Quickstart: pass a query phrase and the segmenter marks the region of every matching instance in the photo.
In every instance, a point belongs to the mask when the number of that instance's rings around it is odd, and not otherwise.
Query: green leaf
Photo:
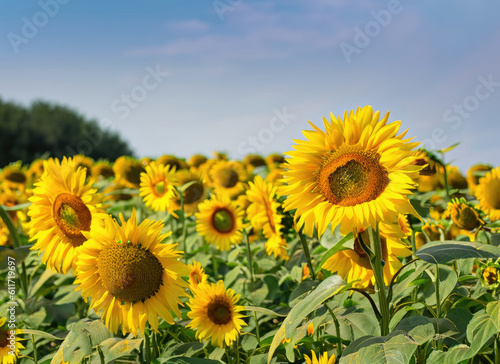
[[[486,309],[486,311],[490,317],[498,332],[500,332],[500,301],[494,301],[488,303]]]
[[[132,351],[139,348],[143,340],[144,339],[128,339],[108,338],[99,344],[99,348],[101,349],[103,353],[107,363],[108,363],[118,358],[128,355],[130,355]],[[96,356],[94,361],[97,363],[100,363],[100,359]]]
[[[4,246],[0,246],[0,270],[7,269],[9,261],[12,261],[12,257],[16,265],[19,264],[29,255],[32,245],[24,245],[17,248],[12,249]]]
[[[50,334],[43,331],[36,330],[30,329],[22,329],[22,334],[28,334],[37,335],[49,340],[53,341],[54,340],[64,340],[64,336],[63,338],[60,338]]]
[[[253,351],[257,347],[259,342],[258,342],[257,338],[252,335],[244,335],[241,341],[241,347],[247,352]]]
[[[246,312],[247,311],[253,311],[264,314],[268,316],[277,317],[286,317],[286,315],[279,314],[273,311],[262,307],[256,306],[244,306]]]
[[[417,343],[408,336],[398,335],[390,338],[388,341],[374,344],[366,347],[362,347],[359,351],[349,355],[342,356],[339,362],[341,364],[350,364],[354,363],[359,364],[364,364],[368,363],[373,364],[408,364],[412,360],[413,354],[417,347]]]
[[[167,362],[168,363],[189,364],[221,364],[220,360],[207,359],[201,358],[194,358],[188,357],[182,356],[184,357],[179,357],[169,358]]]
[[[317,306],[340,290],[345,284],[342,278],[337,275],[329,277],[319,284],[317,288],[296,305],[292,309],[275,335],[270,348],[268,356],[268,362],[269,364],[275,351],[285,338],[291,338],[295,330],[308,314],[309,314],[315,310]]]
[[[438,241],[432,242],[426,244],[417,251],[417,257],[430,263],[436,263],[444,264],[458,259],[475,258],[487,258],[496,259],[500,257],[500,248],[487,244],[483,244],[475,242],[442,241]]]
[[[439,265],[439,295],[441,303],[445,301],[448,296],[454,289],[458,281],[458,277],[456,272],[448,266],[444,265]],[[424,288],[423,292],[423,296],[427,305],[432,306],[436,305],[435,284],[429,284]]]
[[[405,318],[395,327],[394,331],[400,330],[406,332],[416,341],[419,346],[430,340],[434,337],[435,333],[434,324],[430,318],[418,315]]]

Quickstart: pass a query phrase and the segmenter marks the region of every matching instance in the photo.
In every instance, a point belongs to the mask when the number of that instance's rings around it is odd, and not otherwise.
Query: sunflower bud
[[[460,229],[464,229],[470,231],[475,229],[479,227],[485,223],[480,217],[478,211],[472,207],[468,205],[464,199],[455,199],[448,204],[448,211],[449,215],[453,221]]]
[[[488,288],[493,289],[497,288],[500,284],[500,265],[492,262],[488,262],[487,264],[483,264],[478,268],[476,272],[483,286]]]

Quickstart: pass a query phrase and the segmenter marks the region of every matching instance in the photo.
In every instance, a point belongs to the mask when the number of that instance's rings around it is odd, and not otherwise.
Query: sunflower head
[[[316,353],[313,351],[311,351],[311,358],[306,355],[304,355],[304,357],[306,364],[334,364],[336,359],[334,354],[333,353],[331,357],[329,357],[327,352],[325,352],[316,356]]]
[[[362,288],[368,287],[375,282],[369,256],[363,247],[363,244],[370,248],[371,244],[369,237],[368,231],[365,230],[355,236],[352,249],[343,250],[333,255],[323,264],[322,268],[330,271],[335,272],[348,282],[355,282],[355,286]],[[389,283],[394,275],[402,266],[398,257],[406,257],[411,255],[411,251],[399,237],[393,234],[386,235],[381,233],[380,238],[382,253],[382,257],[385,263],[383,270],[385,284]]]
[[[25,347],[21,344],[20,340],[23,340],[17,336],[23,332],[19,329],[11,329],[8,324],[6,317],[0,317],[0,363],[8,364],[12,364],[16,362],[20,355],[20,350],[25,349]]]
[[[197,223],[197,230],[200,235],[204,237],[206,241],[216,245],[219,250],[230,250],[231,244],[238,244],[242,241],[243,217],[243,212],[238,206],[236,202],[229,199],[228,195],[213,195],[210,200],[206,200],[199,205],[199,211],[196,215]]]
[[[244,167],[240,162],[220,160],[213,163],[208,173],[210,177],[209,179],[218,194],[225,194],[233,198],[243,193],[245,189],[243,183],[248,179],[248,175]]]
[[[246,325],[242,319],[244,316],[239,313],[244,307],[236,305],[241,295],[236,295],[233,289],[225,289],[223,281],[216,283],[208,283],[199,285],[193,291],[193,295],[188,304],[191,310],[187,315],[192,320],[187,327],[196,329],[196,338],[200,340],[211,339],[212,344],[222,347],[231,345],[238,337],[241,331],[242,326]]]
[[[185,161],[178,158],[172,155],[164,155],[160,157],[156,160],[156,164],[161,164],[165,166],[169,166],[172,169],[178,170],[187,169],[189,166]]]
[[[33,196],[29,199],[32,203],[27,213],[31,218],[29,236],[36,241],[31,249],[37,250],[44,253],[42,261],[49,268],[58,272],[66,273],[71,267],[75,268],[77,258],[76,249],[87,240],[83,233],[100,224],[105,213],[99,209],[99,200],[91,183],[86,182],[86,170],[76,166],[74,160],[63,158],[63,160],[51,159],[45,162],[44,174],[35,185]]]
[[[91,171],[91,175],[96,179],[106,179],[114,177],[115,174],[112,167],[108,161],[106,161],[102,160],[97,162],[92,166]]]
[[[202,177],[199,173],[193,172],[186,170],[181,170],[176,172],[174,177],[177,185],[181,187],[188,186],[183,189],[184,205],[184,209],[187,214],[191,214],[197,212],[198,204],[206,198],[206,187]],[[181,210],[181,202],[178,194],[176,191],[173,201],[173,210]]]
[[[423,245],[427,243],[427,239],[424,233],[420,232],[416,232],[415,235],[415,242],[416,248],[417,250],[421,248]]]
[[[280,187],[280,194],[289,196],[284,203],[285,211],[296,209],[297,228],[304,226],[304,230],[308,235],[313,236],[313,229],[317,230],[318,236],[322,235],[330,222],[333,229],[339,225],[342,234],[375,226],[377,222],[392,222],[397,220],[398,215],[410,213],[418,215],[411,205],[407,196],[416,186],[415,180],[421,167],[415,164],[416,157],[412,151],[418,144],[403,139],[405,132],[397,135],[401,122],[387,123],[389,112],[381,121],[379,112],[374,113],[370,105],[351,113],[345,112],[343,119],[331,116],[331,122],[324,118],[326,133],[311,123],[314,131],[303,131],[307,141],[299,141],[295,151],[288,152],[287,169],[284,180],[288,185]]]
[[[285,162],[285,158],[283,154],[274,153],[268,155],[265,160],[267,165],[271,170],[274,168],[276,168],[283,164]]]
[[[464,229],[470,231],[484,225],[484,221],[481,218],[477,210],[467,202],[463,197],[459,199],[454,199],[450,202],[448,204],[447,212],[453,221],[460,229]]]
[[[448,166],[447,168],[448,178],[448,182],[451,188],[456,189],[466,189],[468,188],[468,184],[466,179],[460,172],[457,166]]]
[[[94,162],[92,158],[79,154],[79,155],[72,156],[77,168],[80,167],[84,169],[85,169],[86,173],[87,176],[91,175],[91,171],[94,164]]]
[[[488,287],[490,289],[494,289],[499,287],[500,283],[500,266],[498,263],[490,262],[485,263],[480,263],[476,271],[477,276],[478,276],[480,281],[484,287]]]
[[[480,178],[478,186],[476,186],[475,191],[476,196],[479,201],[479,205],[482,211],[488,214],[491,220],[495,221],[500,219],[500,166],[486,173],[484,177]]]
[[[3,168],[0,173],[0,182],[2,182],[10,188],[23,190],[26,186],[28,181],[27,171],[27,167],[22,166],[21,162],[17,162]]]
[[[266,161],[260,155],[254,154],[250,154],[245,157],[243,162],[245,166],[246,166],[248,171],[252,171],[257,167],[265,166],[266,165]]]
[[[40,159],[35,159],[31,164],[27,172],[27,174],[28,180],[32,183],[36,182],[42,175],[44,171],[44,160]]]
[[[140,192],[139,196],[143,196],[144,204],[155,211],[168,211],[172,212],[172,202],[176,192],[174,185],[176,185],[175,169],[171,171],[170,166],[159,164],[153,161],[146,168],[146,172],[141,174]]]
[[[179,317],[181,316],[178,306],[181,302],[180,297],[186,295],[185,290],[187,283],[181,278],[190,274],[187,266],[178,260],[182,252],[175,250],[176,245],[162,243],[171,233],[162,234],[163,223],[159,221],[144,220],[141,224],[137,224],[135,209],[127,222],[120,214],[121,225],[109,217],[105,219],[104,225],[90,231],[89,239],[80,249],[81,256],[77,263],[77,277],[75,281],[84,298],[91,297],[91,307],[97,312],[103,311],[102,319],[111,331],[116,332],[121,322],[123,334],[131,332],[136,336],[138,328],[143,332],[147,320],[156,331],[158,327],[158,315],[173,325],[172,311]]]
[[[191,156],[188,162],[189,166],[197,168],[206,163],[208,159],[203,155],[200,154],[196,154]]]
[[[473,193],[475,189],[479,182],[479,179],[484,176],[484,174],[492,170],[492,166],[484,164],[479,164],[473,166],[468,170],[466,178],[470,192]]]
[[[189,282],[191,287],[195,288],[199,285],[208,281],[208,276],[199,262],[193,261],[193,263],[189,265],[188,266],[190,270],[189,277]]]
[[[121,156],[114,162],[113,169],[117,182],[121,183],[130,188],[138,188],[140,184],[141,180],[141,173],[146,172],[142,164],[142,163],[130,157],[126,156]]]

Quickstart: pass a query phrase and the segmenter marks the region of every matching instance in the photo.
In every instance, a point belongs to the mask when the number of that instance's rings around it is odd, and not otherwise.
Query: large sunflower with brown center
[[[102,311],[102,320],[110,330],[116,333],[121,323],[123,334],[130,332],[137,336],[137,328],[143,333],[147,321],[154,330],[158,330],[158,315],[169,323],[174,325],[172,310],[178,317],[182,317],[178,305],[181,304],[180,297],[186,295],[185,289],[188,285],[181,277],[190,275],[188,267],[178,260],[182,252],[174,250],[177,244],[168,244],[162,243],[171,233],[162,234],[163,222],[145,219],[141,224],[137,225],[135,209],[127,222],[120,214],[121,226],[109,217],[105,221],[105,225],[92,230],[88,241],[81,247],[79,259],[77,263],[77,277],[75,281],[84,298],[91,298],[91,306],[97,314]]]
[[[98,225],[107,214],[96,208],[98,200],[96,196],[96,191],[90,183],[86,183],[86,170],[76,166],[73,159],[64,157],[61,162],[57,159],[50,159],[44,163],[44,174],[35,185],[33,196],[28,199],[33,203],[29,208],[28,214],[31,218],[29,236],[36,241],[31,249],[36,250],[43,254],[42,262],[50,269],[58,272],[67,273],[71,267],[75,268],[77,256],[77,248],[83,244],[87,239],[82,232],[88,231]]]
[[[500,220],[500,167],[497,167],[486,174],[484,177],[480,178],[479,183],[475,188],[475,195],[479,201],[479,205],[482,210],[487,213],[492,221]]]
[[[225,345],[231,345],[238,337],[242,327],[245,323],[242,319],[244,316],[239,313],[244,307],[236,305],[241,295],[235,295],[234,290],[230,289],[226,290],[222,281],[216,283],[206,283],[198,285],[193,291],[194,297],[190,299],[188,304],[191,309],[187,316],[192,320],[187,327],[196,329],[196,338],[200,340],[207,339],[211,339],[212,344],[221,347]]]
[[[397,135],[401,124],[400,120],[387,124],[389,112],[380,120],[380,111],[374,113],[370,105],[351,113],[345,112],[343,119],[331,115],[331,121],[323,119],[326,132],[310,123],[314,130],[303,132],[307,141],[298,141],[294,151],[288,152],[287,165],[284,180],[287,185],[280,188],[280,194],[289,196],[284,203],[285,211],[296,209],[295,217],[298,228],[304,227],[304,232],[311,236],[314,228],[322,235],[330,222],[333,230],[338,224],[343,235],[370,226],[375,227],[377,221],[396,221],[399,213],[416,213],[411,205],[407,196],[416,185],[414,181],[421,167],[413,164],[417,157],[410,151],[419,144],[403,139],[406,132]]]

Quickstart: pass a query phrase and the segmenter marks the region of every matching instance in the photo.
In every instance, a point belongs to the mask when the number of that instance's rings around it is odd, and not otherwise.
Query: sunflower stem
[[[227,362],[228,364],[232,364],[232,359],[230,355],[230,351],[229,347],[226,347],[226,356],[228,360]]]
[[[329,307],[327,303],[325,303],[325,305],[327,308],[334,322],[336,331],[337,339],[338,337],[339,342],[337,346],[337,358],[340,358],[342,354],[342,340],[340,334],[340,326],[335,314],[334,314],[333,310]]]
[[[383,273],[383,266],[386,262],[383,262],[382,249],[379,231],[378,222],[375,230],[370,227],[369,230],[370,241],[372,245],[375,254],[373,259],[370,261],[372,266],[378,291],[380,311],[382,316],[380,325],[381,327],[381,336],[385,336],[389,334],[389,327],[390,317],[387,299],[385,291],[385,285]]]
[[[303,249],[311,275],[312,275],[312,280],[316,280],[315,272],[313,268],[310,254],[308,245],[305,237],[302,232],[303,228],[298,232]]]
[[[237,338],[237,340],[235,342],[234,347],[236,354],[236,364],[240,364],[240,360],[239,345],[239,338]]]
[[[35,364],[38,364],[38,359],[37,348],[34,335],[32,333],[31,335],[31,339],[33,347],[33,351],[34,361]]]
[[[446,196],[446,202],[449,202],[450,200],[449,186],[448,179],[448,172],[446,166],[446,165],[444,162],[441,164],[444,170],[444,180]],[[442,158],[444,161],[444,153],[442,153]]]
[[[251,285],[252,285],[251,288],[252,292],[255,288],[254,286],[255,284],[254,275],[253,262],[252,258],[252,254],[249,241],[248,235],[246,231],[244,230],[243,229],[243,233],[247,249],[248,260],[250,273]]]
[[[149,330],[147,326],[146,326],[144,331],[145,345],[146,363],[149,364],[151,363],[151,348],[149,334]]]

